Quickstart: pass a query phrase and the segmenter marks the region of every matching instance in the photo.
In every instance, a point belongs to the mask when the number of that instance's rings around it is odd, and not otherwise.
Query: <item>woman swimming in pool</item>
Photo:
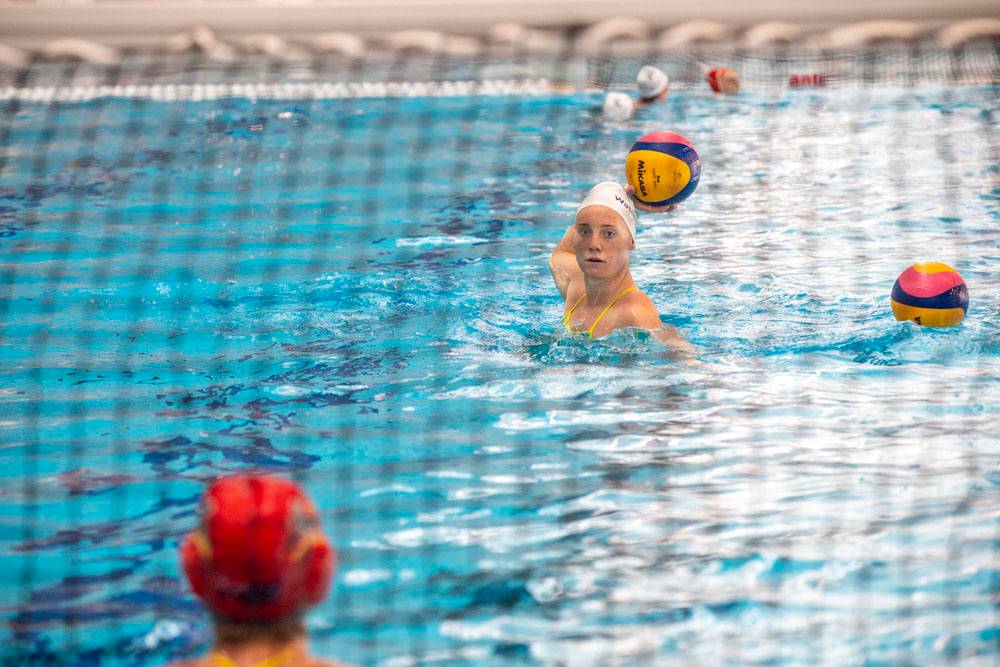
[[[636,287],[629,268],[629,253],[635,247],[636,213],[632,198],[624,188],[614,182],[602,182],[592,188],[578,209],[575,222],[568,230],[551,255],[549,264],[556,286],[565,300],[564,327],[569,333],[599,338],[619,329],[631,327],[650,330],[658,340],[676,349],[691,352],[694,348],[680,337],[675,328],[662,325],[656,307],[650,299]]]
[[[187,662],[175,663],[170,667],[339,667],[339,663],[313,658],[308,651],[304,612],[325,597],[336,563],[336,553],[321,531],[318,511],[299,486],[288,480],[263,475],[239,474],[217,479],[205,490],[201,522],[183,541],[180,550],[182,565],[194,592],[211,611],[215,628],[215,643],[209,655]]]

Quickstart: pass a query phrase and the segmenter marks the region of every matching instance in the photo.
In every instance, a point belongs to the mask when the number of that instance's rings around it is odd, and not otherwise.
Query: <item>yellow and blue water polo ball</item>
[[[897,279],[892,289],[891,298],[892,311],[897,321],[910,320],[924,326],[937,327],[957,325],[962,321],[967,311],[969,302],[967,286],[957,271],[945,264],[938,262],[922,262],[909,267]]]
[[[661,131],[645,135],[633,144],[626,158],[626,180],[635,190],[636,198],[653,207],[664,207],[680,203],[693,193],[700,179],[700,158],[692,143],[682,135],[671,132]]]

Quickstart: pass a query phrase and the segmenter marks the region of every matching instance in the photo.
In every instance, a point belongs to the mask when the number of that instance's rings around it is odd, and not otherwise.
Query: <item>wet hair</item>
[[[277,643],[286,643],[307,634],[302,615],[294,615],[267,622],[239,622],[215,616],[215,639],[220,643],[243,644],[253,641],[263,641]]]

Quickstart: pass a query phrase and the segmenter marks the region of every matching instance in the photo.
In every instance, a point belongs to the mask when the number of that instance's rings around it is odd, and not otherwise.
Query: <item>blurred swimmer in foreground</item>
[[[578,209],[575,222],[569,228],[551,255],[549,265],[556,286],[565,300],[565,310],[562,323],[567,332],[596,339],[623,328],[648,329],[656,339],[678,351],[693,354],[694,347],[682,338],[674,328],[662,324],[656,307],[650,299],[636,287],[629,268],[629,253],[635,248],[636,212],[632,199],[624,188],[614,182],[602,182],[592,188]]]
[[[189,534],[180,548],[183,567],[193,590],[214,615],[215,643],[207,657],[176,664],[172,667],[338,667],[338,664],[309,656],[303,615],[306,609],[321,601],[327,592],[337,556],[322,533],[315,507],[295,483],[271,477],[239,475],[223,478],[211,484],[204,495],[201,525]]]

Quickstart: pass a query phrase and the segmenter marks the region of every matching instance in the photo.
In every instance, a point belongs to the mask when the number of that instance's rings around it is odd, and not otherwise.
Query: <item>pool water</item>
[[[246,468],[295,476],[316,500],[341,559],[334,591],[308,618],[316,652],[362,665],[679,664],[995,664],[1000,657],[1000,449],[996,432],[1000,417],[1000,142],[997,85],[923,85],[747,90],[731,99],[685,89],[622,124],[601,121],[597,93],[388,99],[154,101],[111,97],[65,104],[4,103],[0,133],[0,522],[0,659],[11,665],[153,665],[198,652],[211,640],[209,620],[180,579],[176,543],[194,524],[204,481]],[[603,179],[623,180],[624,152],[639,135],[663,128],[683,133],[701,153],[702,181],[694,195],[674,214],[641,214],[632,272],[668,322],[699,348],[698,361],[677,360],[643,332],[624,331],[594,343],[564,336],[558,325],[563,308],[546,263],[589,186]],[[888,296],[898,273],[921,259],[947,262],[968,282],[971,305],[963,325],[938,331],[893,321]]]

